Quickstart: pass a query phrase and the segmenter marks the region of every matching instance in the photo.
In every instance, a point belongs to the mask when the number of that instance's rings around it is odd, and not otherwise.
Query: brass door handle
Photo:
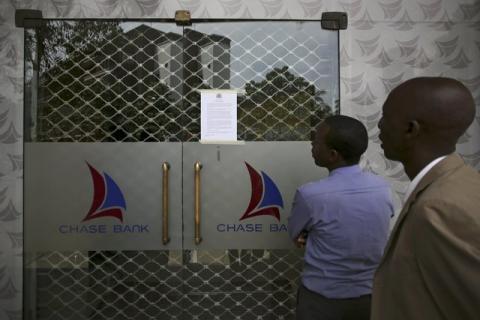
[[[195,235],[195,244],[198,245],[202,241],[201,234],[200,224],[201,218],[201,205],[200,201],[201,191],[201,185],[200,172],[202,168],[200,161],[196,161],[194,165],[194,170],[195,174],[194,179],[194,193],[195,197],[194,202],[194,213]]]
[[[163,175],[162,184],[162,223],[163,221],[162,228],[162,239],[164,245],[168,244],[170,240],[169,233],[169,172],[170,166],[168,162],[164,162],[162,166]]]

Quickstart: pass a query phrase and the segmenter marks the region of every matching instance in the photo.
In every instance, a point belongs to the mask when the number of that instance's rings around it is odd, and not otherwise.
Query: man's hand
[[[295,242],[295,245],[299,248],[304,248],[306,244],[306,240],[307,234],[306,232],[302,232],[298,237]]]

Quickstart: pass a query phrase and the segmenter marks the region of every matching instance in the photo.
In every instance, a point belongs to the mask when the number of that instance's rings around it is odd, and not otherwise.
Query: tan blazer
[[[445,158],[432,168],[421,180],[407,201],[399,216],[386,247],[383,258],[375,275],[372,300],[372,320],[434,320],[439,319],[462,320],[480,320],[480,173],[466,165],[458,155],[454,154]]]

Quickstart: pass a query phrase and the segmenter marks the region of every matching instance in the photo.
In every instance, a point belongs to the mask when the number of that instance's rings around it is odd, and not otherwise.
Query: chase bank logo
[[[123,211],[126,210],[126,205],[124,197],[120,189],[113,179],[109,175],[104,172],[102,175],[87,162],[93,182],[94,191],[92,203],[90,209],[82,222],[102,217],[113,217],[123,222]]]
[[[106,173],[101,174],[87,162],[88,167],[92,178],[94,192],[90,209],[80,224],[62,224],[58,226],[58,232],[64,235],[84,235],[87,237],[93,234],[134,234],[149,233],[150,224],[123,224],[123,215],[126,209],[126,204],[124,196],[121,190],[115,181]],[[112,217],[120,220],[121,224],[109,224],[93,221],[95,222],[82,223],[87,221],[96,219],[102,217]]]
[[[277,186],[273,181],[265,172],[261,171],[261,174],[246,162],[245,163],[250,176],[252,192],[249,204],[245,212],[239,220],[241,221],[250,218],[262,215],[269,215],[274,217],[280,222],[280,215],[279,208],[283,208],[283,200]]]

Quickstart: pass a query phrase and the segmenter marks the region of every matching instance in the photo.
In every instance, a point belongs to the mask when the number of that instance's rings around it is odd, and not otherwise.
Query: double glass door
[[[323,118],[338,111],[338,32],[321,30],[319,21],[306,22],[284,21],[203,22],[182,28],[170,22],[45,20],[42,26],[25,30],[25,204],[24,314],[26,319],[293,319],[297,284],[303,252],[293,247],[287,235],[287,220],[296,186],[326,175],[312,162],[309,142],[312,129]],[[238,141],[225,144],[200,143],[200,90],[229,90],[237,95]]]

